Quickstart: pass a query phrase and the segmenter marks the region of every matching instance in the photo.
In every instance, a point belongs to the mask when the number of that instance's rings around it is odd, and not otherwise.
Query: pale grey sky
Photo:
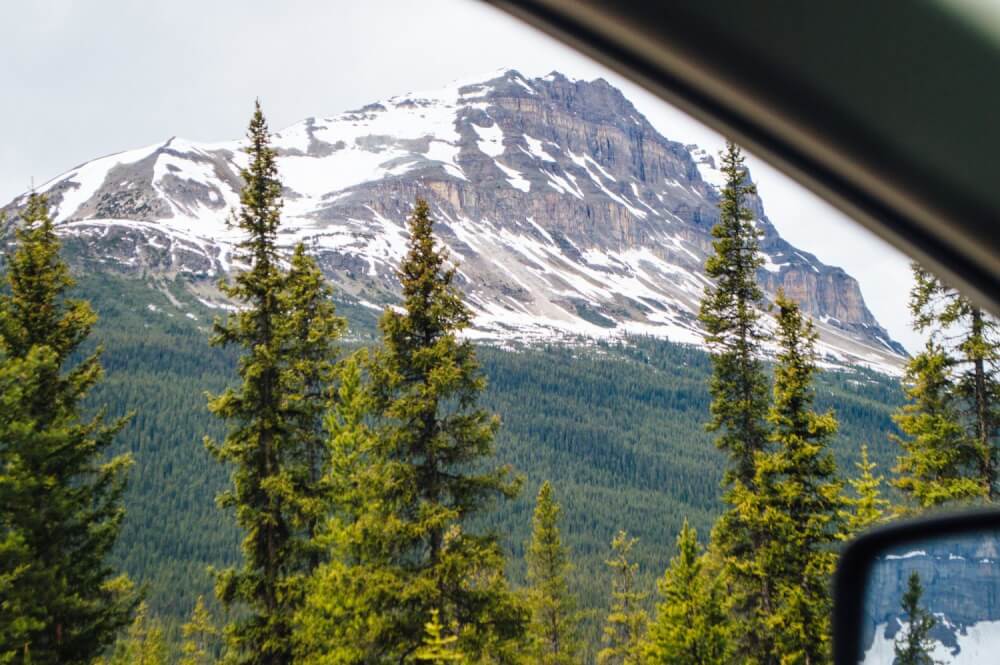
[[[330,115],[368,102],[417,89],[435,89],[454,79],[511,67],[527,75],[542,75],[554,70],[579,78],[603,77],[621,89],[666,137],[718,151],[723,138],[623,78],[477,0],[281,0],[35,0],[6,3],[0,13],[0,84],[5,103],[0,106],[0,201],[6,201],[29,187],[32,176],[38,184],[95,157],[160,141],[175,135],[194,140],[220,141],[241,135],[254,98],[260,96],[272,127],[276,130],[309,116]],[[910,279],[906,258],[752,155],[748,161],[771,220],[789,241],[858,277],[868,306],[892,335],[912,350],[920,341],[910,330],[906,302]]]

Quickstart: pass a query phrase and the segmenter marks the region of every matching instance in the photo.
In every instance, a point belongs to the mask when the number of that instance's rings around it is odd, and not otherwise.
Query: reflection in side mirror
[[[901,663],[996,663],[1000,658],[1000,605],[997,600],[1000,589],[1000,532],[983,532],[936,538],[925,542],[908,544],[886,552],[874,562],[869,574],[862,631],[863,662],[867,665],[891,665],[898,658]]]
[[[866,536],[849,547],[837,572],[836,643],[838,665],[975,665],[1000,662],[1000,516],[992,512],[929,520],[890,527]]]

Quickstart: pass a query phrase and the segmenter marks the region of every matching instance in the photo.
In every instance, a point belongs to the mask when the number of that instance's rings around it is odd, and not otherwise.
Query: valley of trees
[[[435,238],[429,206],[418,198],[409,221],[409,249],[398,271],[402,298],[364,332],[349,324],[316,263],[302,244],[286,259],[278,251],[283,189],[259,103],[250,122],[240,210],[232,221],[244,234],[236,261],[245,268],[220,287],[240,307],[215,321],[210,332],[184,322],[142,317],[140,286],[71,276],[43,196],[32,195],[17,227],[0,308],[0,663],[241,664],[509,663],[631,665],[744,663],[758,665],[830,663],[830,583],[840,545],[878,522],[948,504],[996,501],[1000,404],[996,319],[918,267],[911,303],[915,326],[927,334],[927,346],[908,362],[901,397],[890,380],[872,373],[820,371],[813,323],[782,293],[768,306],[756,277],[762,262],[748,198],[753,192],[739,147],[729,143],[722,159],[725,180],[700,315],[710,352],[643,339],[582,349],[563,347],[510,351],[476,346],[463,335],[473,318],[455,285],[455,265]],[[922,663],[927,631],[914,631],[900,658]],[[912,580],[906,612],[921,617],[919,580]],[[117,325],[102,328],[94,309]],[[183,442],[205,441],[199,453]]]

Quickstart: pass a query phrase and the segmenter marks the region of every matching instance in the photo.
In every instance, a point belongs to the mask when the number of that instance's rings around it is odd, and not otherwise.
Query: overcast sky
[[[0,107],[0,202],[28,189],[92,158],[181,136],[193,140],[221,141],[242,135],[254,98],[259,96],[274,130],[308,117],[328,115],[411,90],[438,88],[451,80],[509,67],[537,77],[556,70],[580,79],[602,77],[620,88],[666,137],[718,151],[724,139],[633,84],[549,38],[474,0],[335,0],[100,0],[34,0],[5,3],[0,15],[0,85],[5,102]],[[751,156],[748,161],[770,219],[787,240],[858,277],[868,306],[894,337],[912,350],[919,340],[909,329],[906,302],[910,281],[907,259],[760,160]]]

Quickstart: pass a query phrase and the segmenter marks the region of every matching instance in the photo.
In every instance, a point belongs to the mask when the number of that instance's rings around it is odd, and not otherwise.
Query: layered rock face
[[[909,545],[888,554],[877,562],[868,581],[862,640],[867,650],[877,649],[878,645],[892,642],[909,621],[899,608],[911,574],[917,571],[924,591],[920,606],[935,615],[937,624],[930,634],[941,645],[939,649],[946,657],[945,662],[951,662],[963,651],[978,651],[985,639],[996,646],[1000,646],[1000,530]],[[996,659],[994,652],[988,662]]]
[[[477,315],[475,335],[527,340],[580,335],[591,337],[650,334],[690,343],[702,342],[695,315],[706,281],[701,268],[711,246],[710,228],[717,221],[720,175],[711,157],[696,147],[662,137],[618,90],[602,80],[576,82],[556,73],[533,80],[509,70],[480,81],[455,84],[440,90],[399,96],[330,118],[310,118],[274,135],[286,197],[282,245],[306,241],[341,292],[376,307],[395,300],[398,284],[394,271],[405,250],[405,220],[416,196],[427,198],[437,221],[436,229],[459,266],[459,281]],[[238,203],[239,167],[246,162],[238,142],[199,144],[173,139],[158,145],[89,162],[44,185],[63,233],[86,265],[140,275],[183,274],[202,280],[232,270],[231,250],[239,235],[224,223]],[[898,368],[904,353],[867,310],[855,279],[784,242],[765,215],[761,200],[751,201],[767,262],[759,274],[768,293],[783,289],[818,321],[824,351],[832,360]],[[15,216],[22,199],[7,206]]]

